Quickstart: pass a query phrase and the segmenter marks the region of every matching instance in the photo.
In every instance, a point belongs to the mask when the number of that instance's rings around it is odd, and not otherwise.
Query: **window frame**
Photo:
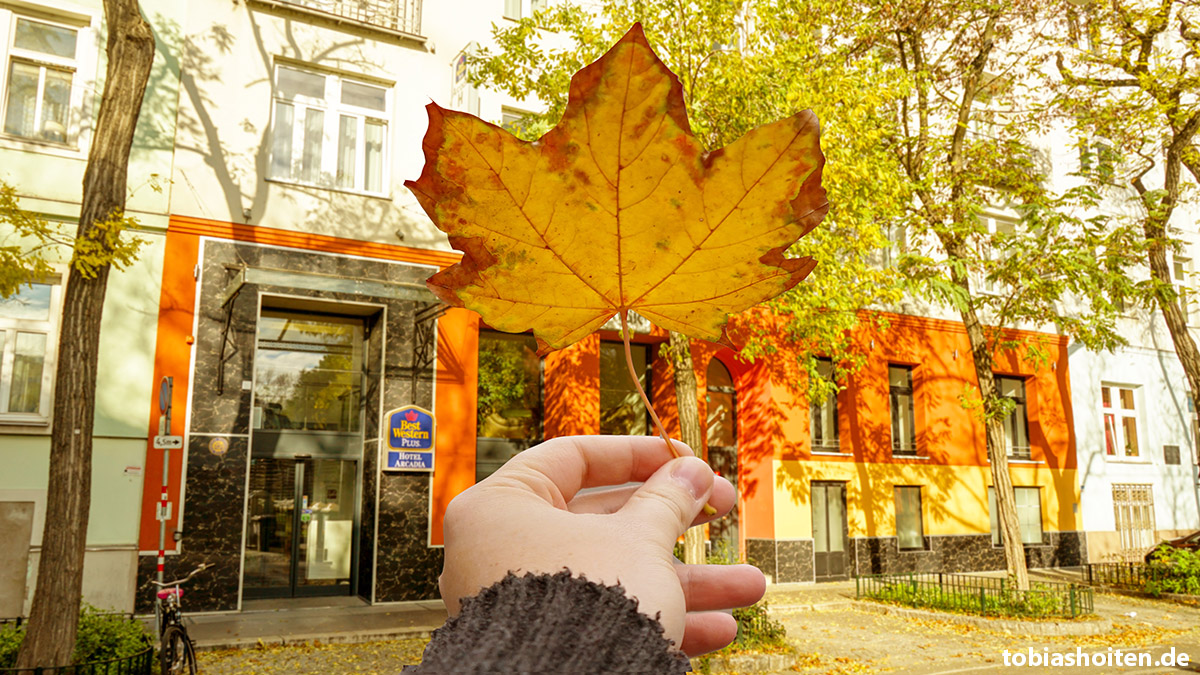
[[[838,403],[838,391],[833,391],[823,401],[817,402],[810,401],[810,450],[815,451],[840,452],[839,418]],[[832,359],[825,357],[816,357],[818,374],[828,381],[836,383],[835,372]],[[819,439],[817,433],[818,421],[832,421],[832,439],[826,437],[830,434],[822,433]],[[822,423],[820,427],[823,431],[826,425]],[[823,365],[827,372],[820,372]]]
[[[508,457],[501,462],[500,467],[521,452],[542,443],[545,439],[545,357],[538,357],[537,396],[538,416],[534,431],[534,438],[517,439],[482,435],[483,427],[478,424],[478,408],[476,412],[476,427],[475,458],[476,462],[475,479],[478,482],[491,475],[499,466],[484,473],[482,467],[493,465],[496,460],[496,453],[508,452]],[[523,337],[533,337],[527,334],[512,334],[480,326],[476,353],[487,335],[498,335],[514,341]],[[476,406],[478,407],[478,383],[476,384]],[[481,462],[481,451],[485,453]]]
[[[1021,219],[993,210],[987,210],[978,214],[977,218],[985,229],[984,239],[980,242],[979,251],[982,267],[976,275],[976,289],[980,294],[996,296],[1006,295],[1009,291],[1006,283],[988,279],[988,266],[1002,259],[996,253],[992,239],[998,234],[1015,235]],[[1000,224],[1005,224],[1009,226],[1001,230]]]
[[[993,374],[998,394],[1014,401],[1017,405],[1012,414],[1005,417],[1003,421],[1006,443],[1006,456],[1011,459],[1017,459],[1028,460],[1032,459],[1031,442],[1029,431],[1028,401],[1026,385],[1028,378],[1017,376]],[[1003,385],[1005,381],[1018,383],[1020,387],[1020,396],[1004,396],[1003,391]],[[1018,447],[1015,442],[1017,417],[1020,413],[1023,435],[1027,445]]]
[[[1142,434],[1145,428],[1141,423],[1140,414],[1143,407],[1141,392],[1142,386],[1101,382],[1101,398],[1099,404],[1103,437],[1102,454],[1108,461],[1133,461],[1142,462],[1146,461],[1143,446]],[[1134,435],[1136,446],[1134,454],[1129,454],[1124,432],[1126,418],[1134,421]],[[1120,395],[1121,391],[1129,391],[1133,405],[1132,409],[1123,408]],[[1103,401],[1106,392],[1109,396],[1110,405],[1106,407]],[[1112,416],[1112,427],[1109,426],[1109,416]],[[1114,452],[1109,452],[1110,440]]]
[[[266,181],[374,197],[387,197],[390,189],[393,121],[395,106],[394,83],[386,83],[375,78],[347,73],[277,58],[272,65],[272,84],[270,119],[270,154],[267,166]],[[318,111],[322,114],[320,158],[315,181],[304,177],[305,139],[309,111]],[[296,94],[289,98],[281,92],[280,75],[283,68],[323,78],[323,93],[320,99],[304,94]],[[352,185],[342,185],[339,173],[341,121],[345,116],[355,120],[354,176]],[[385,110],[380,110],[341,102],[345,83],[383,90]],[[367,129],[374,122],[381,126],[378,191],[367,186],[368,163]],[[289,168],[286,172],[278,168],[276,154],[280,146],[281,105],[292,109]]]
[[[653,345],[645,343],[631,342],[631,355],[636,358],[633,352],[635,348],[645,348],[645,382],[643,386],[647,398],[653,406],[653,368],[654,352]],[[643,435],[656,435],[657,431],[654,427],[649,408],[642,402],[639,395],[638,404],[644,406],[644,423],[646,431]],[[601,340],[599,350],[604,350],[606,345],[620,351],[620,362],[624,365],[624,344],[618,340]],[[598,385],[601,395],[605,388],[603,375],[601,371]],[[600,401],[599,419],[602,424],[604,414],[603,401]],[[628,379],[628,371],[622,367],[621,372],[623,377]],[[630,391],[636,394],[636,388],[631,385]],[[603,364],[602,354],[600,360]],[[604,433],[602,429],[600,433]]]
[[[502,15],[504,19],[515,21],[519,21],[525,18],[530,18],[535,13],[548,6],[548,0],[502,0]],[[516,15],[511,11],[515,5]]]
[[[915,423],[915,403],[914,366],[905,364],[889,363],[888,368],[889,409],[891,422],[890,431],[890,437],[893,456],[917,456],[917,435]],[[911,439],[907,447],[897,439],[897,404],[898,396],[908,395],[908,403],[907,418]],[[908,385],[904,387],[891,384],[892,369],[901,369],[907,371]]]
[[[21,8],[0,5],[0,111],[0,146],[77,158],[87,151],[90,141],[90,124],[85,112],[90,109],[90,91],[94,86],[94,71],[99,55],[97,50],[90,48],[98,25],[98,17],[74,13],[50,6]],[[39,92],[44,92],[45,72],[47,68],[70,72],[71,80],[64,142],[37,137],[6,133],[11,70],[14,61],[39,67]],[[76,37],[76,50],[73,59],[20,48],[15,46],[16,30],[19,18],[75,31]],[[42,103],[42,97],[38,96],[38,108]]]
[[[57,367],[57,352],[61,322],[63,287],[61,276],[32,281],[37,284],[49,285],[51,292],[47,319],[43,320],[8,318],[0,315],[0,339],[3,343],[0,347],[0,428],[7,426],[27,426],[49,427],[51,420],[54,387]],[[19,412],[9,412],[16,338],[17,333],[33,333],[46,335],[46,347],[44,352],[38,409],[37,413]]]
[[[898,551],[909,551],[924,550],[928,548],[924,527],[922,486],[896,485],[893,488],[893,493],[895,516],[895,526]],[[919,546],[907,546],[903,545],[904,538],[901,534],[902,501],[901,496],[902,491],[916,491],[916,506],[915,513],[909,514],[906,509],[904,515],[916,518],[916,531],[921,542]]]
[[[1192,273],[1192,259],[1186,257],[1173,255],[1171,262],[1171,275],[1172,285],[1176,293],[1178,306],[1183,316],[1185,325],[1190,326],[1194,325],[1194,318],[1190,309],[1191,303],[1188,281]]]
[[[1017,511],[1022,546],[1034,546],[1045,545],[1045,530],[1043,522],[1041,491],[1043,486],[1013,486],[1014,496],[1014,505]],[[1000,533],[998,519],[998,509],[994,486],[988,486],[988,501],[992,546],[1003,546]],[[1028,537],[1025,523],[1022,519],[1022,509],[1029,511],[1034,510],[1030,504],[1022,505],[1019,495],[1032,495],[1036,498],[1037,524],[1037,538]]]

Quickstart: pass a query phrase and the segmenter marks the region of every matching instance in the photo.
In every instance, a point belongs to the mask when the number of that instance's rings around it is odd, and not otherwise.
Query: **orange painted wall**
[[[599,353],[601,336],[594,334],[571,346],[551,353],[545,357],[544,370],[544,438],[548,439],[562,436],[598,434],[600,426],[600,396],[599,392],[600,364]]]
[[[438,419],[435,467],[432,492],[430,544],[441,546],[444,542],[442,526],[446,507],[457,494],[474,484],[476,463],[475,443],[476,435],[476,399],[478,383],[478,315],[468,310],[450,309],[438,321],[438,332],[435,409]]]

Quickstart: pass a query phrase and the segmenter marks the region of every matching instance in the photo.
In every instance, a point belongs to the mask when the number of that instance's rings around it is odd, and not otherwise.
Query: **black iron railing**
[[[420,35],[422,0],[280,0],[284,3],[306,8],[337,17],[354,21],[367,25],[380,27],[414,35]]]
[[[1168,565],[1140,562],[1107,562],[1103,563],[1090,563],[1086,565],[1086,578],[1089,585],[1116,587],[1125,589],[1144,590],[1148,584],[1174,578],[1179,573],[1176,569]]]
[[[911,606],[994,616],[1033,617],[1060,617],[1071,618],[1094,613],[1094,595],[1091,588],[1074,584],[1051,582],[1033,582],[1029,590],[1018,590],[1005,578],[945,573],[913,574],[902,575],[869,575],[856,578],[856,597]]]

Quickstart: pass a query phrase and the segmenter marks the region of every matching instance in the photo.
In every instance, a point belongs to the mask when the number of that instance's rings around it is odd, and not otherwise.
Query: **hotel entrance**
[[[255,357],[249,485],[243,573],[243,598],[350,595],[355,587],[363,438],[364,319],[305,311],[271,310],[263,307],[258,324]]]

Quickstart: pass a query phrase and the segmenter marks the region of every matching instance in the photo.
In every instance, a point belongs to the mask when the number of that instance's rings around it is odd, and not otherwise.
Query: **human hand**
[[[507,573],[554,574],[565,568],[594,582],[620,586],[639,603],[639,611],[660,620],[667,638],[691,657],[720,648],[736,638],[736,621],[722,610],[754,604],[766,592],[763,574],[751,565],[684,565],[674,558],[673,545],[687,527],[711,521],[727,513],[735,503],[735,489],[681,443],[672,441],[682,456],[674,460],[662,439],[650,436],[580,436],[553,439],[516,456],[490,477],[457,496],[448,507],[444,521],[445,565],[439,581],[442,596],[451,615],[459,613],[460,601],[503,579]],[[713,516],[701,512],[707,502],[717,511]],[[579,491],[603,486],[622,486],[598,491]],[[622,487],[631,481],[645,484]]]

